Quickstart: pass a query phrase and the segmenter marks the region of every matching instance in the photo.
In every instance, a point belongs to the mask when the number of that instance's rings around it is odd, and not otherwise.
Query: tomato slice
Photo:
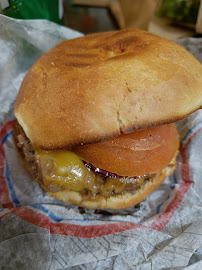
[[[94,144],[86,145],[75,148],[73,150],[80,158],[98,168],[123,176],[139,176],[147,174],[156,173],[160,171],[168,165],[172,159],[179,146],[179,140],[176,128],[174,124],[161,126],[121,135],[115,138]]]

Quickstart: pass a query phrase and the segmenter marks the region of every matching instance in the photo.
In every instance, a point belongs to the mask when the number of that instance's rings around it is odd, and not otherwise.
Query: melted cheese
[[[79,191],[83,189],[85,180],[88,176],[89,172],[85,166],[82,161],[77,155],[72,152],[66,150],[48,151],[42,150],[37,148],[35,151],[39,165],[42,175],[43,181],[45,185],[50,185],[52,184],[66,188],[76,191]]]

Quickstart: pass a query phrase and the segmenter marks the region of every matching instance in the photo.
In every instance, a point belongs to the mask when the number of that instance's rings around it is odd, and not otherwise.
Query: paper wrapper
[[[41,54],[62,40],[78,37],[79,33],[47,21],[26,21],[10,19],[0,15],[0,118],[1,122],[0,141],[0,201],[1,205],[0,216],[0,269],[98,269],[202,269],[202,203],[200,199],[202,192],[202,112],[198,111],[177,124],[181,139],[181,144],[177,168],[174,174],[168,178],[144,201],[137,206],[127,209],[114,211],[106,210],[95,211],[69,205],[48,197],[26,171],[15,150],[12,137],[12,130],[15,123],[13,111],[13,105],[22,80],[27,70]],[[179,41],[184,46],[198,58],[202,61],[201,39],[187,38]]]

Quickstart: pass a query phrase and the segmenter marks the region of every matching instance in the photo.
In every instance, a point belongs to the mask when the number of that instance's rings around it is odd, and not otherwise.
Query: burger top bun
[[[196,110],[202,107],[202,66],[192,55],[179,45],[171,41],[140,30],[124,30],[120,31],[94,34],[72,40],[64,41],[43,55],[32,67],[27,74],[21,86],[16,102],[15,113],[20,124],[31,141],[43,149],[50,149],[67,148],[88,143],[95,142],[119,135],[120,131],[125,132],[173,122],[181,119]]]

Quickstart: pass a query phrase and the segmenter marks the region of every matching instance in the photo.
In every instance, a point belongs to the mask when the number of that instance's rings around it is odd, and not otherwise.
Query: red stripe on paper
[[[174,214],[176,210],[177,210],[185,195],[188,191],[192,183],[190,179],[190,175],[189,164],[187,160],[186,153],[186,148],[190,142],[196,135],[196,134],[202,130],[202,128],[200,128],[192,135],[184,145],[181,144],[180,148],[180,152],[182,159],[181,171],[182,179],[185,182],[181,184],[180,183],[179,187],[176,192],[174,200],[169,204],[164,213],[160,214],[156,219],[151,225],[152,228],[160,231],[163,230],[170,220]]]
[[[48,217],[45,215],[38,212],[36,212],[31,209],[27,207],[19,207],[14,209],[10,212],[12,213],[26,221],[35,225],[43,228],[46,229],[50,230],[50,224],[49,217]]]
[[[191,182],[189,183],[183,183],[179,185],[179,187],[176,192],[174,200],[169,204],[164,213],[160,214],[156,219],[151,225],[150,227],[156,230],[160,231],[164,229],[169,222],[172,217],[182,201],[185,195],[189,189]]]
[[[14,207],[14,203],[12,201],[10,197],[10,194],[4,174],[5,168],[5,151],[3,146],[2,141],[5,135],[11,130],[12,130],[16,122],[16,120],[12,120],[2,127],[1,131],[0,132],[0,202],[3,208],[12,208]]]
[[[202,130],[202,127],[200,128],[192,134],[192,135],[185,144],[184,147],[185,149],[187,146],[190,142],[197,134],[198,133]]]
[[[2,140],[3,138],[6,134],[8,132],[13,129],[13,128],[17,121],[15,118],[14,120],[12,120],[6,123],[2,128],[0,132],[0,140],[2,144]]]
[[[51,233],[54,234],[59,234],[71,236],[76,237],[87,238],[91,238],[100,237],[108,235],[126,231],[136,228],[146,228],[145,226],[138,224],[129,223],[123,222],[118,222],[120,223],[115,223],[96,225],[79,225],[60,223],[56,223],[58,224],[51,223]]]
[[[1,216],[0,215],[0,219],[1,219],[10,214],[12,212],[10,211],[8,212],[7,212]]]
[[[20,208],[15,208],[1,217],[0,219],[10,214],[14,214],[24,220],[35,225],[45,229],[49,230],[51,234],[64,235],[75,237],[88,238],[92,238],[104,236],[121,232],[129,230],[136,228],[146,228],[146,226],[138,224],[123,222],[95,225],[80,225],[65,223],[59,223],[61,222],[55,223],[50,221],[49,217],[43,214],[36,212],[28,207],[18,207]]]
[[[8,212],[1,216],[0,215],[0,219],[1,219],[10,214],[14,214],[24,220],[35,225],[49,230],[50,229],[50,225],[49,218],[45,215],[38,212],[33,211],[33,210],[28,207],[16,207],[18,208],[14,208]]]

